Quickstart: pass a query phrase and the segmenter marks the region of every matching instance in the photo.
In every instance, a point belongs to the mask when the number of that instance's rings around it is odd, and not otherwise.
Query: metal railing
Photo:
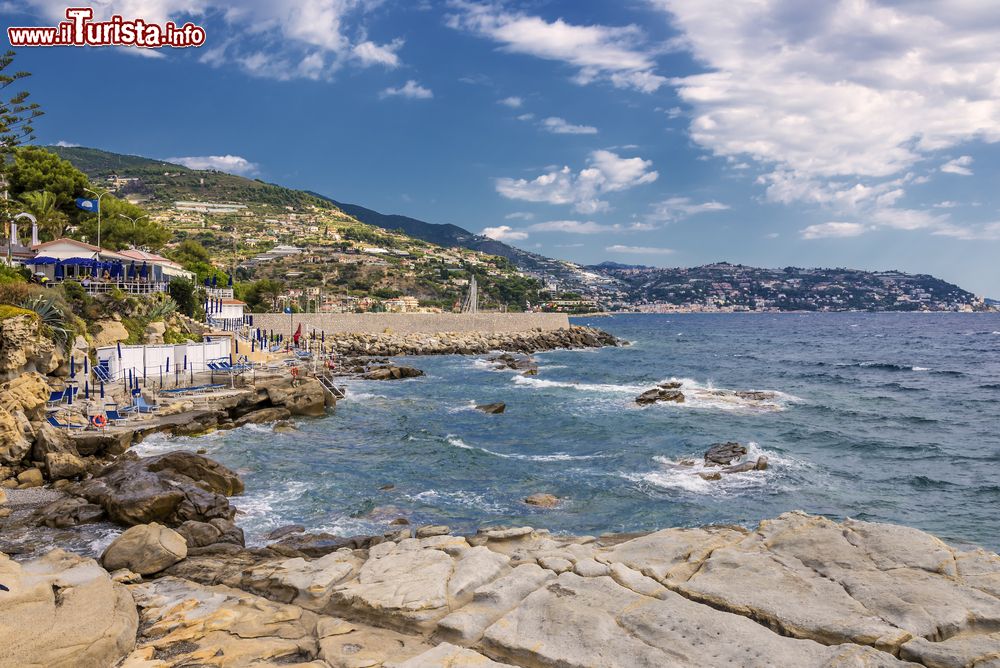
[[[80,281],[84,289],[89,294],[104,294],[112,292],[117,289],[132,294],[150,294],[167,292],[168,281],[103,281],[91,280],[86,282]]]

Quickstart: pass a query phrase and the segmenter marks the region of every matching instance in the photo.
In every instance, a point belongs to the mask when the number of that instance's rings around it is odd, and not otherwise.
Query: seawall
[[[395,333],[400,334],[433,334],[442,332],[507,334],[528,332],[537,330],[552,331],[569,327],[568,315],[560,313],[484,313],[472,314],[450,313],[335,313],[300,313],[294,314],[266,313],[253,315],[253,322],[255,327],[289,335],[301,324],[306,335],[314,330],[328,334],[358,333],[367,334]]]

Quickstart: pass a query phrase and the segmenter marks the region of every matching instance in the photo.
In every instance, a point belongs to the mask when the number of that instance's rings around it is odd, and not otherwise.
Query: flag
[[[301,335],[302,324],[300,323],[293,336],[293,344],[298,345]]]
[[[99,201],[96,199],[92,199],[76,198],[75,203],[78,209],[93,213],[98,211],[99,207]]]

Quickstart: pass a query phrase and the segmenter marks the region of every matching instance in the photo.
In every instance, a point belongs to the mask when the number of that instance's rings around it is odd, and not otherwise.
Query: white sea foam
[[[291,481],[266,489],[250,490],[248,493],[232,498],[230,503],[238,510],[237,523],[249,525],[257,533],[265,533],[287,523],[283,518],[286,510],[296,507],[298,502],[310,487],[308,483],[300,481]]]
[[[665,383],[680,383],[680,390],[684,395],[685,399],[684,403],[660,402],[657,406],[735,411],[784,411],[790,404],[803,403],[802,399],[790,394],[774,390],[753,390],[741,391],[714,387],[711,383],[703,384],[692,379],[672,377],[660,382]],[[765,398],[756,398],[745,394],[748,392],[762,392]]]
[[[747,444],[747,454],[734,464],[749,461],[755,461],[761,456],[767,456],[769,465],[767,470],[722,475],[720,480],[705,480],[698,473],[719,473],[722,468],[705,466],[703,456],[697,454],[679,461],[660,456],[653,457],[659,468],[653,471],[637,473],[620,473],[622,477],[641,486],[651,486],[655,488],[677,490],[690,493],[724,496],[766,487],[773,488],[778,480],[787,477],[788,472],[808,468],[807,464],[762,448],[757,443],[751,442]]]
[[[596,459],[601,459],[610,457],[611,455],[600,454],[596,455],[572,455],[564,453],[556,453],[548,455],[538,455],[508,454],[496,452],[485,448],[469,445],[456,436],[452,435],[448,435],[445,440],[451,445],[458,448],[483,452],[501,458],[527,461],[546,462],[578,461]]]
[[[624,384],[607,384],[579,383],[549,380],[531,376],[519,376],[511,378],[515,384],[523,387],[544,388],[564,388],[588,392],[611,393],[639,393],[645,389],[642,385]]]
[[[458,491],[440,492],[434,489],[429,489],[414,495],[403,495],[408,499],[414,502],[433,506],[448,505],[457,505],[492,514],[503,514],[507,510],[502,503],[487,498],[484,494],[470,491]]]

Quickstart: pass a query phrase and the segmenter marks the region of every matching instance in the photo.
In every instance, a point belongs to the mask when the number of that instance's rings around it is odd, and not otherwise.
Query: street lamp
[[[118,212],[118,216],[125,219],[130,221],[133,226],[133,247],[135,247],[135,241],[134,236],[136,228],[137,221],[144,218],[148,218],[148,215],[142,215],[134,218]]]
[[[101,200],[104,195],[108,194],[109,191],[105,191],[101,193],[95,191],[88,188],[84,188],[84,190],[97,196],[98,204],[98,222],[97,245],[99,249],[101,246]]]

